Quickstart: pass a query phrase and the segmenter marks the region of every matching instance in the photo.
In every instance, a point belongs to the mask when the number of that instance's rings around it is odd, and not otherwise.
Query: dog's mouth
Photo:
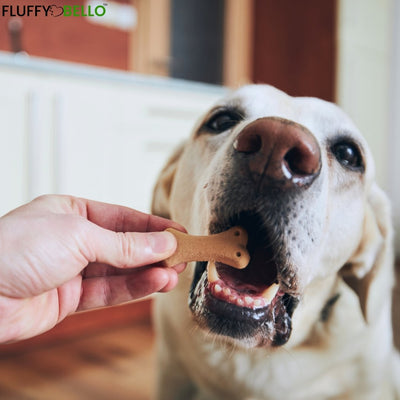
[[[298,302],[298,298],[289,277],[285,275],[288,269],[282,256],[282,240],[266,228],[265,222],[260,214],[246,211],[226,220],[226,222],[214,222],[209,226],[210,233],[217,233],[239,224],[248,231],[249,239],[247,247],[251,258],[248,266],[243,269],[236,269],[228,265],[210,262],[206,263],[202,262],[197,263],[190,293],[190,307],[199,325],[219,335],[239,340],[249,346],[282,345],[288,341],[291,331],[291,320],[292,314]]]

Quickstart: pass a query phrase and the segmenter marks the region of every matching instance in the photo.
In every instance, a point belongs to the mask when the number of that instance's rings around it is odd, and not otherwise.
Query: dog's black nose
[[[276,117],[264,117],[256,120],[245,127],[238,135],[233,145],[236,152],[245,154],[251,174],[257,179],[267,179],[267,184],[288,188],[295,186],[309,186],[319,174],[321,167],[321,154],[319,146],[313,134],[305,127],[292,121]]]

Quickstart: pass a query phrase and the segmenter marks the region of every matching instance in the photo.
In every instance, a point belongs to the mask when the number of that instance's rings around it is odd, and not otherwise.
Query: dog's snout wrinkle
[[[321,167],[321,153],[317,141],[311,132],[303,126],[291,121],[276,117],[266,117],[255,120],[244,128],[238,135],[233,145],[236,153],[245,155],[250,173],[260,181],[267,177],[268,184],[278,186],[282,188],[309,186],[319,174]]]

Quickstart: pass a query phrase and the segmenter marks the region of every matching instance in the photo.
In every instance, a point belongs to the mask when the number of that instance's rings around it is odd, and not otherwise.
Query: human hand
[[[184,265],[168,268],[161,267],[156,263],[172,255],[176,248],[176,241],[173,235],[162,230],[171,227],[184,231],[181,226],[171,221],[123,207],[67,196],[46,195],[14,210],[0,218],[0,343],[32,337],[51,328],[67,316],[76,311],[118,304],[145,296],[154,292],[171,290],[177,283],[179,273],[184,269]]]

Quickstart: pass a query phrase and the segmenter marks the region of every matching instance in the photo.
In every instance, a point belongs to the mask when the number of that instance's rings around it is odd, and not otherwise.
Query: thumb
[[[131,232],[115,232],[99,228],[103,232],[98,232],[95,242],[94,257],[97,262],[106,263],[115,267],[121,268],[138,267],[155,263],[165,259],[172,255],[176,251],[177,244],[175,236],[168,232],[147,232],[143,233]]]

